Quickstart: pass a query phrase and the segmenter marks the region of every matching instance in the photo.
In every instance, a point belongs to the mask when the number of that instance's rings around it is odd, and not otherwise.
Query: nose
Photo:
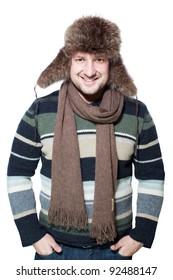
[[[94,65],[94,61],[90,60],[87,60],[85,65],[84,72],[85,75],[90,78],[91,77],[95,76],[96,72],[95,66]]]

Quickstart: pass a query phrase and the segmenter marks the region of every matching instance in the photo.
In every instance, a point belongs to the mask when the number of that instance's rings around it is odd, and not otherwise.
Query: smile
[[[98,78],[99,77],[92,79],[87,79],[83,77],[80,77],[83,81],[88,83],[95,82]]]

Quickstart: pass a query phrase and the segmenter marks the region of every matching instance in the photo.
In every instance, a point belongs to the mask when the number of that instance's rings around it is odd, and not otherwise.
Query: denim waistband
[[[92,249],[96,248],[97,249],[102,250],[110,248],[110,246],[114,243],[109,243],[111,242],[104,244],[96,244],[88,245],[76,244],[74,245],[70,244],[72,245],[62,243],[58,244],[61,246],[61,244],[64,246],[75,248],[84,249]]]

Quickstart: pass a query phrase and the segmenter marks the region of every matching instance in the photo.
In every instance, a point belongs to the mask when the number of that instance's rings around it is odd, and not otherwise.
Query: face
[[[72,57],[71,62],[70,73],[70,77],[73,83],[79,91],[84,99],[88,100],[89,101],[93,101],[97,99],[101,96],[103,92],[103,88],[104,88],[108,80],[109,74],[109,60],[103,56],[102,55],[98,55],[80,52],[76,52]]]

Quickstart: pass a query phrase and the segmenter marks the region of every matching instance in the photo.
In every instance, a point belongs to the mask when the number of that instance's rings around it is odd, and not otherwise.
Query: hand
[[[33,246],[38,254],[43,255],[48,255],[52,253],[53,251],[57,251],[55,252],[59,253],[63,250],[62,249],[55,241],[51,235],[47,234],[44,237],[35,243],[34,242]]]
[[[138,242],[130,237],[128,234],[127,236],[126,236],[122,238],[115,244],[111,246],[111,250],[118,250],[119,253],[124,256],[131,256],[139,250],[143,245],[143,243],[139,242]]]

